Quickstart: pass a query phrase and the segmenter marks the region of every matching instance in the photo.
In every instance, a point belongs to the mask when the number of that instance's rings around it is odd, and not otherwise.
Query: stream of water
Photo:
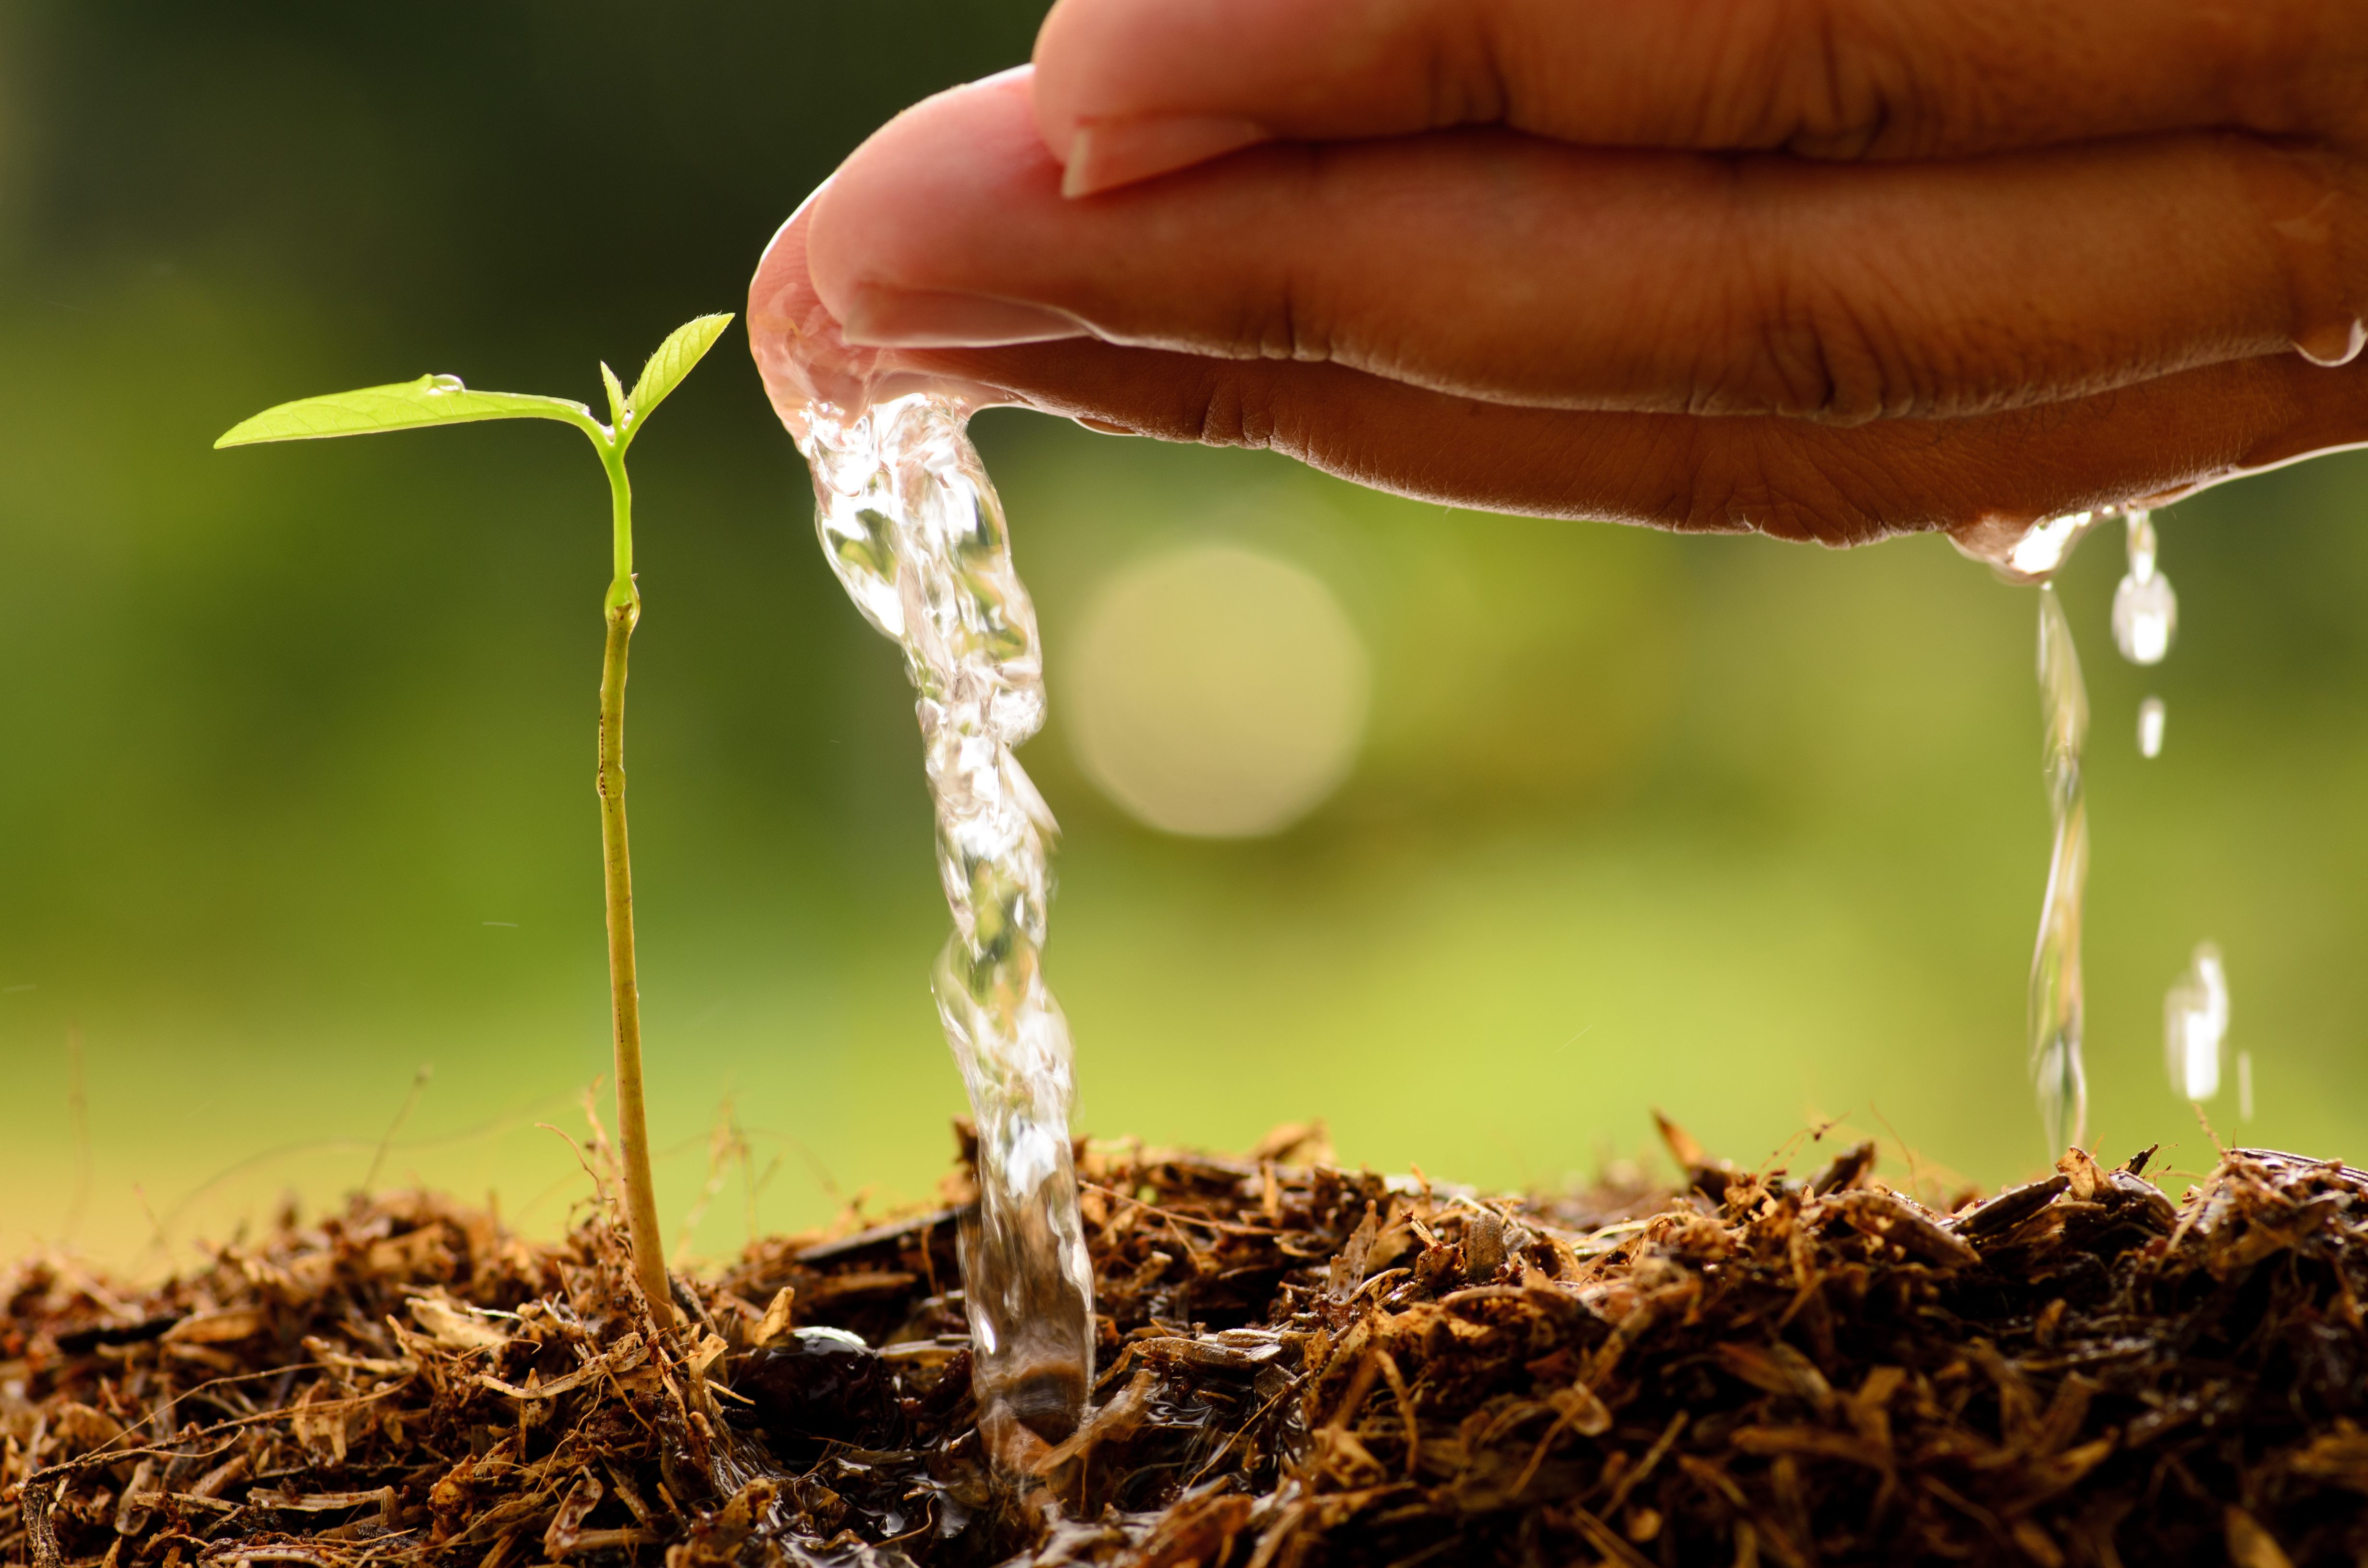
[[[932,985],[946,1036],[965,1084],[976,1125],[979,1199],[960,1232],[964,1297],[973,1344],[973,1382],[989,1446],[1007,1465],[1020,1463],[1037,1442],[1059,1442],[1080,1420],[1093,1372],[1092,1275],[1082,1233],[1068,1123],[1073,1096],[1072,1047],[1065,1020],[1042,973],[1055,822],[1013,753],[1046,717],[1042,655],[1032,603],[1014,569],[1001,505],[965,432],[966,411],[942,397],[915,393],[847,415],[824,403],[808,405],[801,442],[814,481],[818,532],[833,569],[868,621],[901,645],[916,695],[928,781],[936,807],[938,864],[955,927],[935,967]]]
[[[2043,767],[2053,822],[2053,848],[2029,987],[2031,1070],[2052,1152],[2086,1142],[2087,1087],[2082,1049],[2084,1017],[2081,937],[2089,846],[2082,757],[2089,715],[2086,689],[2068,620],[2052,583],[2039,586],[2038,673],[2043,711]]]
[[[2053,848],[2029,987],[2030,1067],[2052,1154],[2086,1141],[2087,1089],[2082,1045],[2084,1023],[2081,942],[2089,840],[2082,758],[2090,710],[2071,627],[2050,579],[2089,528],[2113,514],[2110,509],[2047,518],[2030,528],[2002,563],[2009,577],[2039,585],[2038,672],[2043,720],[2043,768],[2053,820]],[[2198,945],[2187,971],[2173,984],[2165,1001],[2166,1061],[2174,1091],[2200,1104],[2218,1094],[2228,1014],[2228,992],[2218,949],[2208,942]],[[2177,597],[2158,567],[2158,543],[2148,509],[2123,508],[2127,570],[2113,597],[2111,623],[2115,648],[2133,665],[2151,667],[2167,656],[2179,627]],[[2160,755],[2167,713],[2162,699],[2149,694],[2138,707],[2138,749],[2149,760]],[[2240,1119],[2252,1119],[2251,1058],[2238,1058]]]
[[[814,476],[819,534],[833,570],[869,622],[901,645],[914,687],[937,823],[938,862],[954,927],[932,976],[940,1019],[970,1097],[978,1135],[979,1199],[961,1230],[962,1269],[982,1426],[997,1458],[1009,1466],[1069,1434],[1081,1419],[1093,1372],[1092,1278],[1082,1233],[1068,1123],[1074,1080],[1068,1027],[1042,974],[1055,823],[1014,754],[1046,717],[1042,655],[1032,605],[1014,569],[1001,506],[965,431],[966,410],[945,397],[917,392],[849,413],[811,403],[793,424]],[[2053,845],[2029,986],[2030,1067],[2052,1151],[2086,1142],[2081,932],[2089,846],[2082,761],[2090,710],[2069,621],[2049,579],[2103,511],[2050,518],[2032,528],[2003,563],[2011,576],[2039,585],[2038,671]],[[2174,1074],[2190,1094],[2215,1092],[2227,1001],[2216,952],[2203,948],[2167,1006]],[[2157,567],[2150,517],[2127,512],[2129,570],[2114,597],[2115,645],[2135,664],[2158,663],[2176,631],[2176,600]],[[2140,711],[2141,748],[2150,757],[2160,748],[2163,706],[2151,697]]]

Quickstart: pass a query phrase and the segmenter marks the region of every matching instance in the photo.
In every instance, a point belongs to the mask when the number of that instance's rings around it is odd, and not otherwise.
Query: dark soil
[[[2367,1560],[2368,1175],[2285,1154],[2235,1149],[2184,1202],[2076,1153],[2055,1177],[1942,1215],[1876,1183],[1866,1146],[1804,1177],[1715,1166],[1672,1129],[1690,1189],[1520,1203],[1338,1170],[1289,1134],[1245,1160],[1096,1147],[1080,1161],[1104,1317],[1096,1415],[1023,1483],[994,1475],[979,1451],[949,1208],[848,1236],[765,1242],[721,1276],[679,1287],[688,1326],[656,1327],[600,1214],[556,1247],[507,1236],[490,1218],[428,1196],[376,1199],[221,1253],[209,1268],[152,1290],[120,1291],[52,1259],[28,1263],[0,1290],[0,1562],[164,1568],[219,1562],[682,1568],[1084,1562],[1224,1568],[1441,1563],[1679,1565],[2357,1563]]]

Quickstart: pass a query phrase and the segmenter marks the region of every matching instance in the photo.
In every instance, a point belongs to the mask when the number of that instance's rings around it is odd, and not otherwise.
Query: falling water
[[[966,1085],[978,1132],[979,1203],[961,1232],[962,1269],[982,1425],[998,1459],[1016,1463],[1039,1438],[1057,1442],[1078,1423],[1092,1376],[1092,1277],[1082,1233],[1067,1122],[1073,1094],[1071,1045],[1064,1018],[1041,973],[1055,823],[1013,751],[1042,726],[1047,709],[1034,608],[1014,569],[1001,505],[965,432],[965,410],[942,397],[916,393],[847,415],[828,404],[808,404],[799,442],[810,463],[818,503],[818,532],[833,569],[867,619],[904,648],[925,744],[925,767],[937,813],[938,864],[955,926],[932,976],[940,1019]]]
[[[2087,1100],[2082,1051],[2083,1005],[2080,945],[2089,842],[2081,756],[2089,716],[2084,682],[2067,617],[2049,580],[2089,528],[2112,514],[2110,510],[2069,514],[2034,523],[1996,563],[2010,580],[2039,585],[2038,669],[2044,720],[2044,767],[2054,824],[2053,854],[2030,982],[2031,1067],[2052,1151],[2084,1142]],[[2165,1062],[2175,1091],[2195,1102],[2209,1100],[2220,1092],[2229,995],[2218,949],[2205,941],[2165,998]],[[2148,509],[2125,508],[2127,570],[2112,598],[2112,629],[2117,651],[2134,665],[2151,666],[2165,658],[2176,636],[2179,607],[2171,585],[2158,569],[2158,544]],[[2160,755],[2167,714],[2160,697],[2147,696],[2137,710],[2138,749],[2148,759]],[[2251,1119],[2251,1056],[2240,1052],[2237,1061],[2241,1119]]]
[[[2133,507],[2125,513],[2127,572],[2117,586],[2112,608],[2112,630],[2117,648],[2127,661],[2146,667],[2159,663],[2168,653],[2177,631],[2178,603],[2170,584],[2157,568],[2158,546],[2149,510]]]
[[[2082,1053],[2083,1004],[2081,960],[2081,923],[2089,846],[2081,756],[2089,716],[2086,690],[2068,620],[2053,585],[2043,582],[2039,590],[2038,673],[2044,720],[2043,766],[2054,824],[2052,857],[2030,981],[2031,1070],[2052,1152],[2085,1142],[2087,1091]]]
[[[2125,660],[2144,667],[2158,664],[2168,653],[2177,631],[2178,603],[2169,580],[2157,570],[2157,542],[2149,510],[2134,506],[2125,512],[2127,572],[2117,586],[2112,603],[2111,625],[2116,646]],[[2138,740],[2141,756],[2150,760],[2160,755],[2166,719],[2165,706],[2160,697],[2149,695],[2142,701],[2138,715]]]
[[[1993,563],[2009,581],[2038,585],[2037,669],[2043,715],[2043,768],[2053,824],[2052,857],[2029,981],[2029,1065],[2052,1155],[2086,1140],[2087,1090],[2083,1052],[2084,1007],[2081,937],[2089,841],[2082,759],[2090,710],[2070,623],[2050,579],[2089,529],[2114,513],[2104,509],[2065,514],[2033,523]],[[2135,612],[2125,637],[2121,599],[2116,597],[2116,644],[2134,658],[2134,646],[2158,658],[2169,642],[2169,626]],[[2139,513],[2131,519],[2133,573],[2169,595],[2169,585],[2154,574],[2151,525]],[[2142,714],[2141,746],[2160,744],[2160,710],[2156,704],[2150,732]],[[2142,596],[2133,609],[2150,613],[2156,599]]]

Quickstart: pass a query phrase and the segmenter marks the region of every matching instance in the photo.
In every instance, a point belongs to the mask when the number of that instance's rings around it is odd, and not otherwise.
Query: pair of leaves
[[[673,331],[650,357],[630,393],[622,393],[612,371],[601,367],[616,424],[613,433],[601,426],[586,404],[554,397],[469,390],[457,376],[427,375],[410,382],[371,387],[279,404],[240,423],[215,442],[216,449],[265,442],[326,437],[495,419],[546,418],[575,426],[600,442],[623,447],[653,410],[688,376],[734,319],[729,312],[700,317]]]

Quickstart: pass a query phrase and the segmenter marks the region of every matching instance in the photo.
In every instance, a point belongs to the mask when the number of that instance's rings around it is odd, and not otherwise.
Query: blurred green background
[[[378,1176],[446,1185],[549,1229],[584,1188],[558,1127],[607,1062],[592,744],[606,528],[601,478],[572,432],[517,426],[217,454],[208,443],[238,417],[286,397],[444,370],[486,387],[596,396],[595,358],[628,367],[683,318],[738,305],[754,259],[781,217],[872,126],[922,94],[1024,59],[1042,5],[1001,0],[418,0],[395,7],[241,0],[0,0],[0,1251],[60,1240],[147,1267],[295,1195],[325,1202],[364,1179],[421,1063],[435,1071]],[[1355,492],[1265,456],[1157,448],[1007,413],[980,421],[1051,644],[1053,725],[1024,756],[1067,829],[1049,963],[1079,1040],[1083,1129],[1239,1147],[1279,1120],[1325,1116],[1346,1159],[1489,1184],[1554,1184],[1644,1148],[1658,1104],[1719,1150],[1754,1159],[1816,1118],[1896,1131],[1929,1166],[1993,1182],[2034,1169],[2044,1154],[2021,1062],[2024,975],[2046,865],[2031,599],[1930,540],[1849,553],[1451,512]],[[961,1102],[925,985],[943,928],[915,727],[896,656],[847,606],[814,545],[805,480],[734,333],[635,452],[645,615],[636,644],[632,757],[642,950],[665,1210],[684,1216],[721,1173],[692,1250],[929,1192]],[[2228,1132],[2324,1154],[2362,1154],[2368,1006],[2366,459],[2352,455],[2259,479],[2178,507],[2160,526],[2184,631],[2157,672],[2122,665],[2104,633],[2119,543],[2092,540],[2065,576],[2094,699],[2089,1026],[2097,1140],[2114,1155],[2159,1138],[2192,1170],[2203,1139],[2161,1067],[2161,995],[2201,937],[2224,946],[2259,1116]],[[1320,577],[1366,644],[1372,710],[1354,770],[1326,803],[1278,836],[1222,842],[1156,834],[1098,792],[1063,728],[1064,643],[1110,574],[1178,542],[1247,544]],[[2169,702],[2166,756],[2142,763],[2131,734],[2145,692]],[[716,1129],[738,1127],[750,1157],[715,1161]]]

